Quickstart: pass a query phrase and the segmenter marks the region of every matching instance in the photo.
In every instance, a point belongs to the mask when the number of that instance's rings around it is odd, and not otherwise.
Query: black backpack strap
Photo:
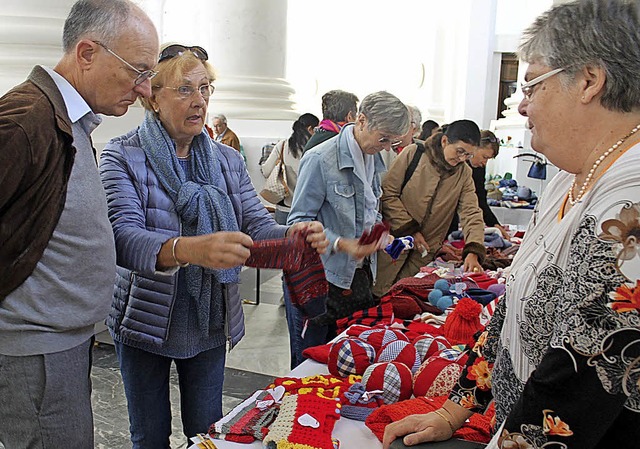
[[[415,153],[405,173],[404,179],[400,189],[400,194],[412,176],[416,169],[420,159],[425,150],[425,148],[423,144],[419,142],[416,142],[417,148]]]

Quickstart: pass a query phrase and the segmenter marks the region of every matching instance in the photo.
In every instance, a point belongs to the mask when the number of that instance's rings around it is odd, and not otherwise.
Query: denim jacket
[[[354,173],[354,162],[347,144],[345,132],[353,132],[353,125],[346,125],[338,135],[314,147],[306,152],[301,160],[296,188],[288,221],[291,224],[302,221],[319,220],[324,226],[326,235],[332,247],[338,237],[349,238],[359,238],[364,231],[363,226],[365,201],[364,184]],[[356,269],[357,261],[345,253],[328,251],[322,257],[328,282],[342,288],[348,288],[351,284]],[[374,175],[372,189],[377,199],[381,197],[381,174],[387,170],[380,154],[375,154],[374,159]],[[370,265],[374,277],[376,272],[376,253],[370,255]],[[378,212],[376,221],[381,221],[381,216]]]

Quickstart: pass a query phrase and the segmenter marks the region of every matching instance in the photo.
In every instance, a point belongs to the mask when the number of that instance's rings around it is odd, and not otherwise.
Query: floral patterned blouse
[[[488,448],[538,449],[640,448],[640,143],[619,157],[578,203],[562,216],[573,175],[561,171],[549,184],[536,210],[508,277],[506,295],[474,348],[464,371],[450,396],[451,400],[475,412],[483,412],[495,398],[497,431]]]

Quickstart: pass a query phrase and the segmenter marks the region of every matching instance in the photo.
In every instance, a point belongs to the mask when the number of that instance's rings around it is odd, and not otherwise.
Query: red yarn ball
[[[396,362],[381,362],[372,365],[366,369],[361,381],[367,391],[373,391],[378,390],[382,391],[381,396],[385,404],[390,404],[409,399],[412,395],[412,374],[408,367],[404,364]]]
[[[328,365],[330,373],[336,376],[347,377],[350,375],[362,375],[366,369],[374,362],[376,354],[374,349],[371,345],[364,341],[354,337],[350,337],[341,339],[333,343],[329,352]]]
[[[391,362],[393,361],[405,364],[414,373],[419,367],[421,363],[420,357],[414,345],[406,341],[397,340],[389,343],[382,347],[377,356],[376,362]]]
[[[458,361],[453,361],[437,356],[431,356],[422,364],[413,377],[413,389],[415,397],[425,397],[448,396],[458,380],[461,373],[465,366]]]
[[[417,350],[420,357],[421,362],[424,362],[426,359],[444,349],[451,348],[451,344],[449,342],[445,337],[441,336],[435,336],[427,334],[413,341],[413,343]]]
[[[386,329],[377,328],[373,329],[369,329],[362,332],[358,337],[363,340],[372,345],[376,351],[379,351],[382,347],[391,342],[396,340],[409,341],[407,337],[402,332],[392,329]]]

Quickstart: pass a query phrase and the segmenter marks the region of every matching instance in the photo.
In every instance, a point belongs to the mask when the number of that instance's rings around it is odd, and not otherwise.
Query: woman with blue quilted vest
[[[107,198],[109,214],[115,237],[117,254],[117,272],[112,309],[107,323],[116,347],[128,403],[131,437],[134,448],[168,448],[171,431],[171,411],[169,393],[170,365],[175,362],[179,378],[183,431],[187,437],[206,432],[211,424],[222,417],[222,393],[226,346],[233,347],[244,335],[244,321],[238,286],[240,267],[249,257],[254,240],[281,238],[303,229],[308,229],[307,241],[321,253],[328,244],[321,223],[300,224],[289,227],[276,224],[258,199],[241,155],[234,149],[212,140],[204,128],[208,102],[214,90],[214,73],[204,48],[170,45],[161,52],[152,85],[152,95],[143,104],[146,110],[145,120],[138,128],[109,142],[101,155],[100,171]]]

